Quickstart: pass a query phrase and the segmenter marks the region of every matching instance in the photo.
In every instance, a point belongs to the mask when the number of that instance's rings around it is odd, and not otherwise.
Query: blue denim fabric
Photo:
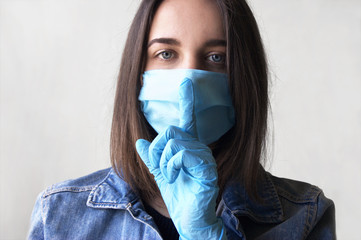
[[[162,239],[151,216],[145,212],[144,207],[140,199],[120,177],[111,169],[105,169],[78,179],[66,181],[52,186],[40,194],[37,200],[33,211],[28,239],[147,239]],[[325,197],[320,189],[307,183],[277,178],[266,172],[266,177],[259,186],[259,191],[264,201],[261,203],[251,200],[241,184],[227,184],[217,210],[217,215],[221,216],[226,227],[228,239],[288,239],[335,239],[335,215],[333,202]]]

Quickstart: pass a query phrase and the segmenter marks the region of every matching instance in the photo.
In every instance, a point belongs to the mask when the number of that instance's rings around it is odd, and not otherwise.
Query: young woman
[[[268,93],[267,64],[258,28],[252,13],[244,0],[143,0],[131,27],[122,58],[115,100],[111,138],[112,168],[100,171],[87,176],[53,185],[40,195],[33,212],[29,239],[239,239],[335,239],[334,203],[325,197],[320,189],[309,184],[275,177],[263,170],[261,163],[267,129]]]

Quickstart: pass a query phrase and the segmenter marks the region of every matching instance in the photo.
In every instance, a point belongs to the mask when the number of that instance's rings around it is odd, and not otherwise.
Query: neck
[[[156,197],[152,199],[144,199],[145,202],[159,213],[164,216],[168,218],[170,218],[170,216],[165,204],[162,198],[160,197]]]

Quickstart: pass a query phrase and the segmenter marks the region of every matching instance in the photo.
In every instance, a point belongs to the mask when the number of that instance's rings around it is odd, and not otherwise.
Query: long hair
[[[235,126],[216,142],[210,145],[217,163],[220,193],[228,181],[242,182],[251,196],[257,197],[256,187],[261,171],[261,161],[266,139],[268,107],[268,83],[266,59],[258,27],[251,10],[245,0],[216,0],[223,18],[223,22],[226,31],[227,51],[227,68],[230,90],[235,110],[236,120]],[[142,113],[138,99],[141,86],[141,75],[145,69],[148,37],[152,21],[156,11],[162,1],[158,0],[143,0],[132,23],[125,46],[122,57],[115,98],[111,135],[111,144],[110,148],[112,166],[124,180],[128,182],[141,196],[148,199],[160,194],[152,176],[136,152],[135,145],[136,140],[141,138],[152,141],[157,134],[150,126]]]

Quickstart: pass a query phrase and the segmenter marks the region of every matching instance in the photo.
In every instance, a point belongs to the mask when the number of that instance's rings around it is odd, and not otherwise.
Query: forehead
[[[222,18],[218,6],[214,0],[164,0],[157,10],[151,26],[149,39],[161,37],[177,37],[186,38],[191,36],[189,35],[196,35],[199,37],[206,37],[211,38],[224,39],[224,32]]]

